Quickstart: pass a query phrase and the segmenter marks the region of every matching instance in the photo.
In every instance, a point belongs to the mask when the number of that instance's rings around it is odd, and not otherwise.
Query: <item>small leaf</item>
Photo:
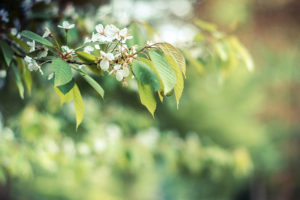
[[[164,57],[158,53],[154,51],[151,51],[149,54],[152,61],[154,67],[163,84],[164,95],[165,95],[171,91],[174,87],[177,79],[175,74],[173,70],[169,65]]]
[[[94,55],[81,51],[76,51],[76,53],[81,60],[89,62],[95,62],[96,58]]]
[[[95,62],[96,58],[94,55],[81,51],[76,51],[77,56],[78,54],[79,59],[85,62]],[[99,68],[98,68],[96,64],[94,65],[85,65],[94,73],[102,76],[103,74],[102,70]]]
[[[10,47],[5,41],[1,40],[0,41],[1,48],[4,58],[4,59],[7,65],[7,67],[9,67],[12,59],[13,53],[13,52]]]
[[[144,84],[148,84],[152,86],[152,88],[156,91],[160,89],[160,81],[156,74],[155,73],[151,68],[151,67],[146,64],[147,63],[140,61],[142,60],[135,60],[132,65],[132,69],[135,76],[140,82]]]
[[[18,68],[13,64],[12,67],[13,72],[15,77],[15,79],[19,92],[21,99],[24,99],[24,88],[21,78]]]
[[[36,40],[35,41],[50,47],[53,47],[53,44],[51,42],[37,34],[30,31],[25,30],[21,32],[21,36],[25,37],[32,40]]]
[[[230,40],[230,42],[236,50],[240,55],[247,68],[249,71],[253,71],[254,69],[254,63],[252,58],[250,54],[246,48],[239,42],[237,38],[233,37],[231,37]]]
[[[24,81],[29,95],[31,95],[32,82],[32,78],[31,73],[21,58],[17,57],[16,59],[19,67],[22,73],[21,74]]]
[[[148,85],[142,84],[140,81],[136,81],[138,82],[138,89],[141,102],[148,110],[152,115],[154,118],[154,113],[156,109],[156,102],[154,94],[150,85]]]
[[[52,61],[52,66],[54,70],[55,74],[54,86],[58,86],[63,85],[71,81],[72,79],[72,73],[71,68],[68,63],[60,58],[54,58]]]
[[[73,89],[75,82],[73,79],[71,81],[63,85],[57,87],[63,94],[67,94],[69,91]]]
[[[27,52],[29,52],[29,48],[25,42],[20,39],[16,37],[11,34],[8,34],[8,37],[14,41],[18,44]]]
[[[76,130],[82,121],[84,114],[84,106],[82,97],[79,89],[77,85],[76,83],[73,89],[73,92],[74,104],[76,116]]]
[[[88,82],[90,86],[92,86],[101,97],[104,98],[104,91],[103,89],[93,78],[86,74],[81,72],[80,74],[82,75],[84,79]]]

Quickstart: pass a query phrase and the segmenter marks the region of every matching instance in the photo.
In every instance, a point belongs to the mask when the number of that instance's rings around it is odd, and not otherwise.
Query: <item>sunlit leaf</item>
[[[154,113],[156,109],[156,102],[154,94],[150,85],[148,85],[142,84],[140,81],[136,81],[138,82],[138,89],[141,102],[148,110],[152,115],[154,118]]]
[[[74,95],[73,94],[73,87],[68,93],[64,94],[57,88],[54,88],[56,93],[60,98],[60,101],[61,105],[72,100]]]
[[[162,50],[169,65],[171,66],[175,73],[177,78],[177,80],[174,88],[177,105],[177,109],[178,108],[179,102],[180,99],[183,91],[184,85],[184,80],[180,69],[184,69],[183,71],[185,74],[185,69],[186,69],[184,57],[182,55],[176,48],[171,45],[167,43],[163,43],[158,46],[162,49]]]
[[[152,61],[153,65],[157,72],[159,77],[161,78],[163,84],[163,88],[164,94],[165,95],[171,91],[174,87],[177,79],[175,74],[173,70],[169,65],[164,57],[158,53],[154,51],[151,51],[149,54]]]
[[[79,89],[76,83],[73,89],[73,94],[74,102],[76,117],[76,128],[79,128],[77,127],[81,124],[84,114],[84,106],[82,97]]]
[[[21,36],[25,37],[32,40],[36,40],[35,41],[50,47],[53,47],[53,44],[51,42],[37,34],[30,31],[25,30],[21,32]]]
[[[184,50],[182,50],[183,53],[187,60],[189,66],[191,66],[197,69],[197,71],[201,74],[203,74],[205,70],[205,69],[202,63],[191,55],[189,52],[190,51]]]
[[[151,85],[154,90],[156,91],[160,89],[160,81],[156,74],[155,73],[151,68],[150,66],[149,66],[144,62],[140,60],[135,60],[132,65],[132,69],[135,76],[142,84],[147,84]]]
[[[81,51],[76,51],[76,55],[77,54],[79,59],[85,62],[91,62],[91,63],[95,62],[96,58],[94,55]],[[103,75],[103,73],[101,69],[97,67],[97,65],[95,64],[93,65],[86,65],[92,72],[99,75]]]
[[[52,66],[54,70],[55,74],[54,84],[56,87],[62,85],[63,85],[67,83],[72,80],[72,73],[70,65],[65,61],[60,58],[56,58],[52,60]]]

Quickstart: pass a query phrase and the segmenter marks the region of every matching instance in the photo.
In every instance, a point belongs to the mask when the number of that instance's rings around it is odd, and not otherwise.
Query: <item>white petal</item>
[[[95,27],[97,32],[99,33],[103,33],[104,32],[104,28],[102,24],[97,24],[99,25],[95,25],[97,26]]]
[[[111,53],[107,53],[106,56],[107,59],[111,61],[112,60],[114,59],[114,55]]]
[[[123,69],[123,76],[125,77],[129,76],[130,72],[128,68],[129,67],[127,67]]]
[[[122,67],[120,66],[122,65],[118,64],[114,66],[114,70],[118,70]]]
[[[108,60],[104,60],[104,59],[100,62],[100,66],[102,70],[107,71],[109,68],[109,61]]]
[[[125,37],[126,36],[128,31],[127,28],[123,28],[122,31],[121,29],[119,35],[123,37]]]
[[[123,77],[123,70],[118,70],[116,74],[116,78],[118,81],[122,81]]]
[[[104,57],[106,57],[106,53],[104,51],[100,51],[100,54]]]
[[[97,45],[95,45],[95,47],[98,51],[100,48],[100,47],[97,43]]]

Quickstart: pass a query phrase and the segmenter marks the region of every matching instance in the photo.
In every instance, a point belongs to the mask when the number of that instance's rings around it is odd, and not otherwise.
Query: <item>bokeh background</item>
[[[147,21],[159,34],[161,39],[177,46],[184,46],[198,34],[193,23],[195,19],[205,20],[217,26],[224,33],[237,36],[252,55],[256,68],[252,73],[242,66],[236,68],[220,78],[218,70],[207,70],[202,74],[188,64],[186,81],[182,99],[178,111],[172,97],[158,106],[155,120],[139,102],[134,86],[126,88],[111,78],[99,79],[106,91],[106,96],[103,101],[82,81],[78,80],[84,99],[85,107],[85,117],[83,123],[76,132],[75,126],[74,111],[71,103],[62,106],[50,83],[36,74],[31,96],[21,100],[18,95],[17,87],[10,76],[1,79],[0,102],[1,119],[0,124],[0,199],[94,199],[115,200],[121,199],[138,200],[230,200],[293,200],[300,199],[300,173],[299,169],[300,135],[300,71],[299,67],[300,17],[300,2],[295,0],[165,0],[60,1],[1,1],[2,6],[20,18],[18,27],[43,33],[39,27],[40,21],[51,19],[58,22],[61,15],[79,18],[88,31],[92,31],[95,19],[114,22],[121,26],[125,26],[132,20]],[[50,9],[50,13],[41,12],[40,7]]]

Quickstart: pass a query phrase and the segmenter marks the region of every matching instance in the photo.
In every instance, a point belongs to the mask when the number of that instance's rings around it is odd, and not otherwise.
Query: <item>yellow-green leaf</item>
[[[24,81],[29,95],[31,95],[32,81],[32,77],[30,72],[26,65],[24,63],[22,59],[18,57],[16,58],[19,68],[20,68],[22,77]]]
[[[186,74],[186,64],[185,59],[181,52],[176,48],[172,45],[168,43],[160,43],[159,46],[161,48],[165,55],[168,55],[172,57],[177,64],[179,68],[185,76]]]
[[[149,54],[153,64],[151,65],[154,66],[156,70],[155,71],[160,78],[163,84],[163,88],[164,94],[165,95],[174,89],[177,79],[176,75],[173,69],[172,68],[167,62],[164,56],[154,51],[151,51]]]
[[[78,127],[82,121],[84,114],[84,106],[82,97],[79,89],[76,83],[73,89],[73,92],[74,104],[76,116],[76,128],[78,128]]]
[[[137,81],[138,83],[138,89],[141,102],[148,110],[152,115],[154,118],[154,113],[156,109],[156,102],[154,94],[150,85],[147,84],[147,85],[140,83],[142,82]]]
[[[12,68],[15,78],[16,84],[18,88],[19,92],[21,98],[24,99],[24,88],[21,78],[18,68],[13,64],[12,63]]]
[[[177,105],[177,109],[178,108],[180,99],[184,88],[184,81],[180,68],[184,69],[184,74],[185,72],[185,61],[181,53],[178,54],[177,49],[171,45],[167,43],[163,43],[158,46],[161,48],[168,63],[172,68],[176,74],[177,80],[174,88]]]
[[[60,101],[61,105],[72,100],[74,95],[73,94],[73,89],[71,89],[68,93],[64,94],[57,88],[54,88],[56,93],[60,98]]]

